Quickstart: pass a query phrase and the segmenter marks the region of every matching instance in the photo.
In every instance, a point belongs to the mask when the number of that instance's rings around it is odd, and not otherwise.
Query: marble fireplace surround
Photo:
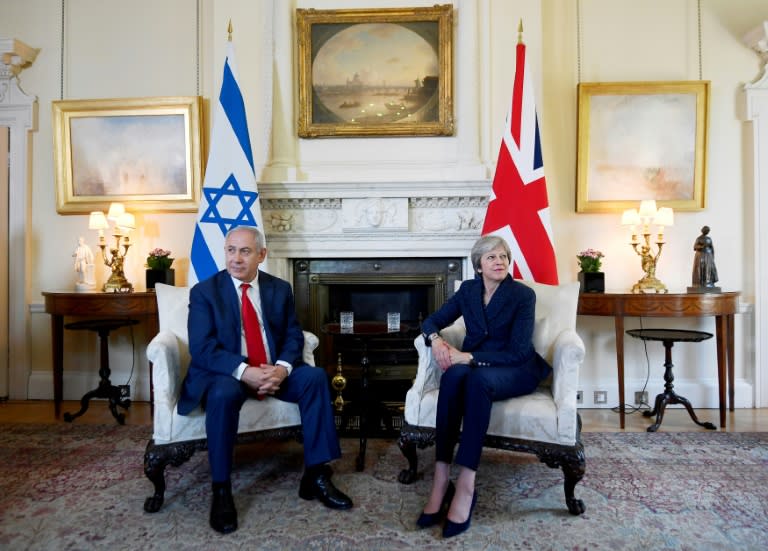
[[[491,182],[487,180],[444,182],[413,181],[381,182],[259,184],[261,207],[269,254],[268,269],[277,276],[292,281],[293,261],[299,259],[460,257],[464,259],[462,270],[463,280],[470,273],[468,256],[472,245],[479,236],[487,205]]]

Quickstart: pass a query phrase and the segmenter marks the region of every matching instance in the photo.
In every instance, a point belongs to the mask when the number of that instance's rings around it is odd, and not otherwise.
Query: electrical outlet
[[[594,404],[606,404],[607,402],[607,391],[603,390],[597,390],[599,391],[594,391],[593,400]]]
[[[120,385],[118,386],[120,393],[120,398],[124,399],[130,397],[130,385]]]
[[[583,391],[581,390],[577,390],[576,397],[577,404],[583,404]]]
[[[648,404],[648,392],[646,391],[635,391],[634,396],[634,404],[637,405]]]

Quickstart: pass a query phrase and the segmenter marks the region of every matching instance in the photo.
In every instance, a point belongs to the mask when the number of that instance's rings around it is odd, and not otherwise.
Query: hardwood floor
[[[0,401],[0,423],[64,423],[63,419],[54,417],[54,406],[52,401],[31,400],[27,401]],[[727,426],[725,430],[731,432],[768,432],[768,408],[761,409],[737,409],[726,414]],[[620,432],[618,414],[610,409],[580,409],[584,432]],[[676,407],[667,408],[659,431],[671,432],[708,431],[694,424],[684,409]],[[74,421],[80,424],[102,424],[115,422],[104,400],[93,400],[87,412]],[[151,426],[152,422],[150,405],[146,402],[134,402],[126,412],[126,424]],[[652,421],[637,412],[626,415],[626,425],[625,432],[644,432]],[[719,417],[719,411],[714,409],[695,410],[700,421],[709,421],[717,424]],[[65,401],[62,405],[62,412],[76,412],[79,408],[79,401]]]

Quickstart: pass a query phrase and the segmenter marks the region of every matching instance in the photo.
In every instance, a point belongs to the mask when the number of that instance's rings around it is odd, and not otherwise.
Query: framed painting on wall
[[[62,214],[74,214],[107,209],[110,202],[124,202],[133,211],[162,211],[175,212],[196,211],[199,203],[202,177],[202,171],[201,98],[197,96],[53,101],[54,156],[57,199],[57,211]]]
[[[701,210],[705,207],[707,138],[710,83],[706,81],[582,83],[578,85],[577,179],[576,211],[582,213],[619,211],[635,207],[642,199],[655,199],[660,206],[667,206],[679,211]]]
[[[360,136],[434,136],[453,135],[452,58],[453,5],[437,5],[429,8],[358,9],[331,10],[297,9],[299,104],[298,135],[304,138]]]

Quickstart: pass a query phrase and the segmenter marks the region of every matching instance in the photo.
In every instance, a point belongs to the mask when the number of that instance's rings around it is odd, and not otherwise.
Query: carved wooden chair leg
[[[398,479],[400,483],[406,484],[410,484],[416,481],[418,464],[418,459],[415,442],[408,440],[401,436],[402,437],[397,441],[401,452],[408,461],[408,468],[401,470]]]
[[[144,459],[144,473],[154,486],[154,494],[146,498],[144,505],[144,510],[149,513],[158,512],[163,505],[166,486],[165,479],[165,469],[168,464],[178,466],[189,460],[196,450],[194,443],[190,443],[162,446],[155,446],[154,441],[150,441],[147,446]]]
[[[581,515],[585,510],[584,502],[580,499],[575,498],[575,487],[582,478],[585,471],[585,464],[582,452],[574,457],[563,463],[562,470],[564,474],[564,491],[566,504],[570,514],[575,515]]]

